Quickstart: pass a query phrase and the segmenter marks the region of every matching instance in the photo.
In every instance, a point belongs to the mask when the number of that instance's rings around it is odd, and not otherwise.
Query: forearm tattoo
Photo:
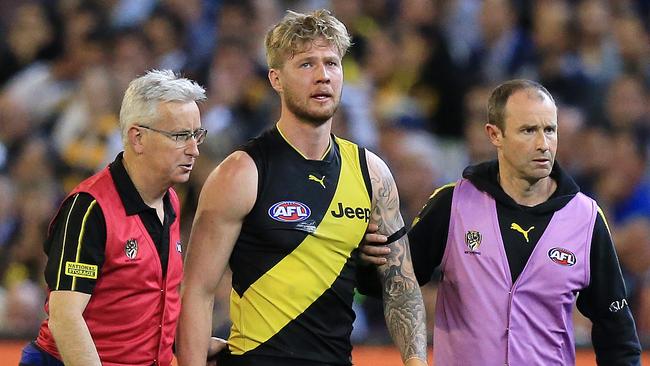
[[[379,276],[382,282],[383,294],[384,313],[388,329],[402,356],[403,360],[414,357],[426,360],[426,330],[425,311],[419,286],[412,267],[407,236],[390,244],[391,252],[387,257],[387,263],[378,267]],[[395,182],[387,166],[378,158],[369,159],[369,167],[373,190],[373,204],[371,220],[379,226],[379,234],[390,235],[403,227],[404,223],[399,210],[399,198]]]

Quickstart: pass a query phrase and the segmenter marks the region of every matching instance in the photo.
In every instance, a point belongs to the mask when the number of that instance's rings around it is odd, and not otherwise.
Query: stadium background
[[[178,187],[183,199],[183,235],[185,243],[200,188],[209,171],[241,143],[275,123],[279,109],[278,99],[266,80],[262,35],[290,9],[301,11],[327,7],[348,26],[355,42],[344,62],[346,83],[341,107],[335,117],[335,132],[375,151],[389,163],[399,187],[404,218],[410,222],[435,187],[458,178],[464,165],[494,157],[494,152],[483,133],[486,100],[491,88],[504,79],[523,77],[541,81],[555,97],[559,108],[559,161],[576,179],[584,192],[597,199],[607,215],[622,266],[640,336],[647,347],[650,337],[650,173],[647,156],[650,126],[650,0],[236,0],[0,0],[0,360],[4,363],[16,356],[16,345],[33,337],[43,316],[44,283],[42,274],[45,259],[41,247],[48,223],[67,190],[112,160],[121,147],[117,121],[121,97],[129,80],[151,68],[170,68],[196,80],[207,88],[209,99],[201,105],[203,125],[210,131],[189,185]],[[355,358],[358,365],[380,365],[379,361],[362,361],[365,353],[390,363],[394,359],[381,353],[389,343],[379,301],[358,296],[355,306],[358,316],[352,340],[359,346]],[[218,335],[227,335],[227,280],[217,294],[214,329]],[[589,322],[576,315],[576,340],[589,356]],[[434,305],[435,283],[424,288],[429,314]]]

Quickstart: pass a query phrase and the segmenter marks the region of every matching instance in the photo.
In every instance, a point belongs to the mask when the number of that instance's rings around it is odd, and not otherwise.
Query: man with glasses
[[[199,108],[196,102],[205,99],[205,90],[193,81],[176,76],[173,72],[153,70],[132,81],[125,94],[120,111],[120,125],[124,149],[108,167],[81,183],[70,193],[52,222],[44,248],[48,258],[45,275],[49,290],[46,310],[50,317],[43,322],[37,339],[24,348],[20,365],[171,365],[172,349],[180,306],[179,286],[182,274],[182,263],[179,227],[179,200],[171,185],[186,182],[199,155],[198,145],[204,140],[207,131],[201,127]]]
[[[138,128],[142,128],[159,133],[171,139],[176,142],[177,148],[182,148],[189,144],[190,139],[194,139],[199,146],[204,140],[207,133],[207,129],[200,128],[194,131],[186,131],[174,133],[157,129],[152,127],[141,125],[137,125]]]

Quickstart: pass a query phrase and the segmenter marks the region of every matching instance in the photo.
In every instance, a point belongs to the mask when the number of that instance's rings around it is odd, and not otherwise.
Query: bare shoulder
[[[253,207],[257,193],[258,177],[258,173],[256,165],[252,158],[244,151],[236,151],[230,155],[213,170],[208,177],[202,189],[199,201],[199,210],[206,209],[215,208],[215,206],[228,205],[235,209],[243,209],[247,212]]]
[[[373,206],[380,204],[384,204],[387,199],[398,200],[398,197],[396,183],[390,170],[386,163],[378,156],[370,151],[367,151],[366,156],[367,162],[373,193]]]
[[[376,223],[379,228],[378,232],[382,234],[391,235],[403,226],[403,221],[399,209],[399,197],[396,184],[388,166],[379,156],[367,150],[366,156],[373,194],[371,217],[371,222]]]
[[[369,172],[371,178],[379,179],[383,177],[389,177],[392,181],[392,175],[389,168],[385,162],[377,155],[370,150],[366,150],[366,158]]]
[[[205,185],[215,185],[232,183],[237,181],[241,178],[253,178],[257,179],[257,168],[252,158],[245,151],[235,151],[220,163],[211,173],[206,181]]]

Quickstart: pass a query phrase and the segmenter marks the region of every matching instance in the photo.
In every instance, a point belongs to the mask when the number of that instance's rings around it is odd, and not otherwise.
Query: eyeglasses
[[[161,134],[169,138],[175,142],[177,148],[181,148],[185,147],[190,143],[190,139],[194,139],[197,145],[199,145],[204,141],[207,134],[207,130],[203,128],[200,128],[193,131],[175,132],[170,132],[157,129],[148,126],[140,125],[136,125],[137,127],[142,128],[156,132]]]

